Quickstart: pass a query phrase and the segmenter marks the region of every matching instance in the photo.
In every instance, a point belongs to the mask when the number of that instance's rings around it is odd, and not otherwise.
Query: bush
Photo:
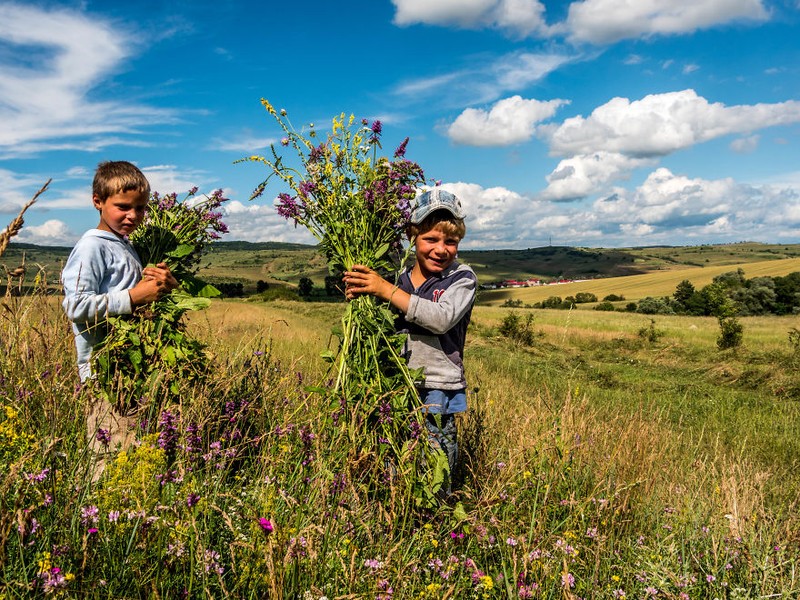
[[[510,311],[505,316],[500,326],[499,330],[502,335],[520,344],[528,346],[533,345],[536,335],[533,329],[534,314],[528,313],[523,321],[518,312]]]
[[[609,294],[603,298],[603,301],[613,302],[626,300],[624,299],[626,298],[622,295],[613,294]]]
[[[502,307],[513,308],[517,308],[522,307],[523,303],[522,300],[518,299],[512,299],[508,298],[510,299],[506,299],[502,305]]]
[[[736,317],[720,317],[718,320],[720,328],[720,334],[717,340],[717,345],[718,349],[723,350],[737,347],[741,345],[743,334],[743,326]]]
[[[603,311],[613,311],[615,310],[615,306],[609,301],[603,301],[594,307],[594,310]]]
[[[598,298],[595,294],[587,292],[580,292],[575,294],[575,303],[586,303],[597,302]]]
[[[663,298],[645,297],[639,303],[636,312],[644,314],[674,314],[674,311],[667,298]]]
[[[286,287],[278,285],[279,286],[273,286],[257,296],[256,299],[266,302],[278,300],[298,301],[301,300],[300,296],[294,291]]]
[[[663,330],[658,330],[655,326],[655,320],[651,318],[649,326],[641,328],[638,332],[638,336],[643,339],[651,343],[657,342],[664,334]]]

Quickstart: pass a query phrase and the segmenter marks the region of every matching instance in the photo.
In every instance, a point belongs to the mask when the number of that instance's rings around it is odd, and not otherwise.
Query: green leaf
[[[141,364],[142,360],[142,353],[137,349],[132,349],[128,352],[128,356],[132,364],[137,367]],[[138,372],[138,367],[137,370]]]
[[[190,254],[194,251],[194,247],[186,244],[182,244],[170,252],[166,253],[166,256],[173,258],[181,258],[186,256]]]
[[[377,260],[383,257],[388,251],[390,247],[389,243],[385,243],[376,250],[374,255],[374,259]]]
[[[192,275],[187,275],[181,276],[181,288],[187,293],[192,296],[208,298],[221,296],[220,290],[213,286]]]
[[[330,350],[325,350],[327,351],[322,352],[320,356],[326,362],[330,362],[330,363],[334,362],[335,358],[335,354],[334,352]]]

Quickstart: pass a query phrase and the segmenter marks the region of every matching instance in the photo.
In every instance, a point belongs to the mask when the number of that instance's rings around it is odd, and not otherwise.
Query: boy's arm
[[[160,263],[154,267],[146,267],[142,273],[142,279],[132,288],[128,290],[130,301],[133,306],[137,306],[154,302],[176,288],[179,284],[165,263]]]
[[[405,314],[408,310],[411,299],[411,295],[383,278],[375,271],[363,265],[354,265],[351,271],[344,272],[345,293],[346,297],[351,300],[360,295],[369,294],[388,302],[397,309]]]
[[[448,331],[460,321],[473,305],[475,298],[477,282],[474,276],[464,276],[450,284],[437,302],[424,299],[414,295],[410,296],[406,317],[408,321],[419,325],[435,334],[442,334]]]
[[[131,300],[127,289],[102,293],[100,291],[104,272],[100,260],[88,260],[79,255],[73,255],[67,262],[62,273],[62,281],[65,297],[62,305],[69,320],[75,322],[91,322],[105,318],[110,315],[128,314],[132,312]]]

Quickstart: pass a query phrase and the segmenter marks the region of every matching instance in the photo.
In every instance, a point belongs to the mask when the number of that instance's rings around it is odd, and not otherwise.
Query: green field
[[[476,306],[466,354],[470,410],[458,421],[462,462],[457,492],[435,509],[416,507],[398,481],[385,475],[375,483],[356,411],[351,417],[308,387],[330,380],[321,351],[335,345],[329,331],[341,316],[341,304],[220,300],[190,318],[189,331],[207,344],[214,366],[202,382],[184,386],[179,405],[166,406],[175,416],[176,447],[166,454],[163,416],[143,428],[138,447],[115,458],[98,484],[90,486],[91,460],[84,437],[82,411],[92,397],[92,388],[77,388],[68,326],[54,297],[4,298],[0,332],[0,594],[7,599],[60,593],[64,597],[113,598],[131,597],[380,598],[391,588],[393,598],[650,598],[796,598],[800,592],[800,522],[797,511],[800,489],[800,356],[787,335],[800,324],[797,317],[743,318],[744,340],[739,349],[717,351],[718,322],[712,318],[526,309]],[[520,344],[498,332],[509,314],[532,315],[530,344]]]
[[[624,297],[627,301],[636,301],[648,296],[656,297],[671,296],[680,281],[688,280],[698,289],[711,283],[715,276],[742,268],[746,278],[769,276],[784,276],[790,273],[800,271],[800,257],[742,263],[734,263],[702,267],[678,267],[668,270],[660,270],[639,275],[606,278],[524,288],[510,288],[495,290],[485,290],[481,292],[479,303],[490,305],[499,305],[508,300],[520,300],[524,303],[531,304],[542,301],[552,296],[573,296],[581,291],[595,294],[599,300],[608,295],[613,294]],[[591,307],[592,303],[580,306]]]
[[[137,445],[111,456],[101,479],[92,484],[93,456],[88,450],[83,414],[100,390],[77,385],[71,331],[59,306],[57,274],[68,250],[12,246],[1,259],[9,270],[26,263],[25,284],[46,269],[47,293],[4,295],[0,307],[0,600],[35,597],[342,598],[541,598],[565,600],[627,598],[797,598],[800,593],[800,316],[742,317],[742,344],[722,352],[716,347],[721,328],[716,318],[502,307],[509,298],[526,304],[583,291],[635,300],[648,296],[669,296],[684,278],[700,288],[722,273],[742,268],[748,278],[800,271],[799,246],[738,245],[608,250],[558,248],[462,253],[484,281],[514,277],[587,275],[594,279],[569,284],[481,292],[469,330],[465,359],[469,410],[458,418],[461,457],[454,494],[434,505],[422,505],[401,476],[414,465],[387,465],[372,448],[381,448],[375,422],[329,393],[333,373],[321,353],[337,349],[336,328],[345,305],[307,301],[213,300],[209,309],[189,315],[186,332],[205,343],[211,369],[169,391],[154,384],[140,401],[150,411],[141,418]],[[321,285],[328,269],[317,250],[306,245],[222,243],[209,254],[201,275],[213,281],[294,285],[304,276]]]

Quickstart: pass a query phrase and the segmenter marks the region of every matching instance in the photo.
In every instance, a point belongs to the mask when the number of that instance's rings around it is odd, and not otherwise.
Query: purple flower
[[[81,522],[84,526],[95,525],[98,521],[99,510],[97,506],[93,505],[89,506],[81,507]]]
[[[575,583],[574,576],[570,573],[563,573],[561,579],[562,583],[562,587],[566,588],[570,588],[574,587]]]
[[[32,481],[40,483],[46,479],[50,471],[50,468],[44,468],[41,472],[32,474],[30,473],[25,473],[24,478],[28,481]]]
[[[268,535],[274,531],[274,527],[271,522],[271,521],[263,517],[259,519],[259,524],[264,533]]]
[[[286,193],[280,193],[278,196],[278,205],[276,209],[279,215],[287,219],[294,219],[295,223],[297,223],[302,214],[301,206],[295,198]]]
[[[176,416],[169,411],[163,411],[160,420],[161,431],[158,438],[158,446],[168,454],[173,453],[177,447],[178,437],[178,432],[175,424],[176,420]]]
[[[394,153],[394,158],[401,158],[405,156],[406,148],[409,141],[409,137],[406,137],[402,143],[398,146]]]
[[[110,446],[111,438],[110,431],[105,429],[99,428],[96,434],[96,439],[106,447]]]
[[[199,501],[200,500],[200,496],[196,494],[192,493],[190,493],[187,497],[186,502],[188,507],[191,508],[196,505]]]
[[[302,197],[306,198],[314,193],[316,189],[316,184],[311,181],[302,181],[298,186],[299,193]]]

